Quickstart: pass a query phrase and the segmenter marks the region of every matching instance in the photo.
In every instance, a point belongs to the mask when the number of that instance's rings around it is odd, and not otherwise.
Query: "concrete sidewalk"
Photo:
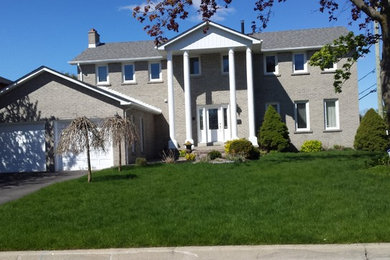
[[[137,260],[189,260],[193,259],[210,260],[248,260],[257,259],[274,260],[278,259],[297,260],[305,259],[330,260],[346,259],[351,260],[361,259],[366,260],[379,260],[390,259],[390,243],[382,243],[378,244],[318,245],[276,245],[254,246],[217,246],[195,247],[138,248],[128,249],[108,249],[86,250],[50,251],[31,251],[9,252],[0,252],[0,260],[31,260],[40,259],[67,260],[71,259],[90,260],[94,259],[99,260],[120,260],[124,259]]]

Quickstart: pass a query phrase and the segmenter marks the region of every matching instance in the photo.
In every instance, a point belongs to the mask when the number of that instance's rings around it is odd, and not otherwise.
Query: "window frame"
[[[122,83],[136,83],[135,70],[135,64],[133,63],[125,63],[123,64],[122,65]],[[133,66],[133,80],[126,80],[125,75],[126,77],[125,70],[125,66],[129,66],[129,65]]]
[[[200,56],[191,56],[189,59],[189,66],[190,76],[200,76],[202,74],[201,69],[201,60]],[[191,73],[191,60],[193,59],[198,59],[198,72],[200,73],[194,74],[196,73]]]
[[[98,64],[100,65],[96,65],[96,84],[99,85],[108,85],[110,84],[109,75],[109,68],[108,64]],[[107,73],[106,77],[106,81],[100,81],[99,70],[100,67],[105,67],[106,69],[106,73]]]
[[[296,53],[292,53],[292,66],[293,74],[299,74],[308,73],[308,67],[307,56],[306,52],[294,52]],[[295,55],[303,55],[303,70],[296,70],[295,67]]]
[[[263,55],[263,63],[264,71],[264,75],[279,75],[279,70],[278,57],[276,53],[274,54],[267,54]],[[273,72],[267,72],[267,57],[270,57],[273,56],[275,61],[275,71]]]
[[[150,61],[148,66],[149,70],[149,81],[152,82],[162,82],[162,74],[161,61]],[[159,64],[159,78],[153,79],[152,76],[152,65],[154,64]]]
[[[324,127],[325,131],[340,130],[340,121],[339,116],[340,118],[339,107],[339,100],[337,99],[324,99]],[[335,114],[336,122],[336,126],[334,127],[328,127],[327,124],[327,102],[335,102],[335,110],[336,116]]]
[[[333,63],[333,67],[331,68],[325,68],[324,67],[323,72],[335,72],[337,69],[337,63]]]
[[[267,111],[268,106],[271,106],[276,105],[277,109],[275,110],[279,113],[277,114],[280,114],[280,103],[278,102],[267,102],[265,105],[265,111]]]
[[[307,100],[302,100],[300,101],[295,101],[294,103],[294,107],[295,125],[295,131],[298,132],[307,132],[311,131],[310,124],[310,112],[309,101]],[[298,104],[305,104],[306,120],[306,128],[299,128],[298,125]]]
[[[222,54],[221,57],[221,73],[224,75],[228,75],[229,73],[229,58],[228,54]],[[224,71],[224,57],[227,57],[227,65],[228,67],[227,66],[228,70],[226,71]]]

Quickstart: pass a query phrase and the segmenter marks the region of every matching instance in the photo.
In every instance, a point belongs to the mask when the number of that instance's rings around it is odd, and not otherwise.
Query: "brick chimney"
[[[100,45],[100,36],[96,30],[92,28],[88,33],[88,48],[95,48]]]

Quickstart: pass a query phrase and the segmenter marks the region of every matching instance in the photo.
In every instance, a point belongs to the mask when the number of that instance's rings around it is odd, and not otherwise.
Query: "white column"
[[[186,138],[185,142],[189,142],[194,143],[192,136],[192,120],[191,101],[191,97],[190,80],[189,59],[189,55],[187,51],[185,51],[183,55],[183,60],[184,80],[184,84],[185,104],[185,111],[186,131]]]
[[[252,56],[252,52],[249,46],[246,50],[246,63],[247,83],[248,105],[248,114],[249,140],[254,146],[258,146],[257,137],[256,139],[255,132],[255,123],[254,102],[254,96],[253,81],[253,77]]]
[[[236,91],[235,70],[234,51],[233,49],[229,49],[229,77],[230,97],[230,108],[231,128],[231,140],[238,139],[237,132],[237,112],[236,95]]]
[[[167,73],[168,95],[168,102],[169,124],[169,131],[170,139],[168,145],[169,149],[177,149],[178,147],[177,142],[175,136],[175,109],[174,98],[173,77],[173,71],[172,52],[168,50],[167,57]]]

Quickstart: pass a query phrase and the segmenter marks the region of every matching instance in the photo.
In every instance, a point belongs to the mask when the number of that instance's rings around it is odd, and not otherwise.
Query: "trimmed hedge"
[[[385,121],[376,113],[374,109],[369,109],[362,119],[362,120],[355,136],[354,144],[354,148],[358,150],[371,151],[385,151],[389,148],[390,144],[389,138],[386,134],[386,129],[387,129]]]
[[[234,155],[239,155],[244,157],[247,159],[255,160],[259,159],[260,155],[260,154],[259,150],[255,147],[253,146],[251,142],[244,138],[240,138],[242,139],[238,139],[226,142],[225,146],[225,150],[226,154],[236,156]]]
[[[288,151],[291,145],[288,129],[285,123],[282,121],[280,116],[274,108],[274,107],[269,105],[265,113],[263,122],[259,130],[258,141],[260,148],[268,152],[273,150],[281,152]]]
[[[301,152],[318,152],[322,150],[323,149],[322,144],[320,141],[316,140],[306,140],[303,144],[301,148]]]

